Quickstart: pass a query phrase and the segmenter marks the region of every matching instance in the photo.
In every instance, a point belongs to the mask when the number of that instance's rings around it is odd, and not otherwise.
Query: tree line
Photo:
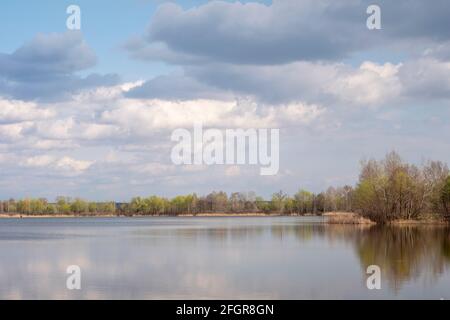
[[[224,191],[212,192],[205,196],[198,196],[194,194],[182,195],[171,198],[161,197],[153,195],[148,197],[134,197],[129,203],[105,202],[91,202],[78,198],[58,197],[54,204],[43,198],[27,198],[19,200],[11,199],[4,201],[0,201],[0,213],[18,213],[28,215],[50,215],[54,214],[77,215],[115,214],[120,215],[171,215],[209,213],[266,213],[291,215],[292,214],[320,214],[330,211],[352,211],[352,187],[346,186],[341,188],[330,188],[324,193],[315,194],[303,189],[291,196],[281,191],[273,194],[270,200],[266,200],[252,192],[234,192],[229,195]]]
[[[57,214],[88,215],[112,214],[117,215],[171,215],[209,213],[259,213],[293,215],[313,214],[318,215],[332,211],[356,212],[374,221],[381,222],[397,219],[415,219],[426,213],[435,213],[447,219],[450,215],[450,174],[447,165],[438,161],[431,161],[420,167],[403,162],[396,152],[392,152],[382,160],[370,160],[362,162],[359,180],[356,186],[330,187],[325,191],[316,194],[303,189],[291,196],[281,191],[274,193],[269,201],[251,192],[236,192],[229,194],[223,191],[213,192],[204,196],[198,196],[194,193],[170,198],[155,196],[133,198],[129,203],[103,202],[91,202],[78,198],[58,197],[55,203],[50,203],[45,199],[29,199],[0,201],[0,213],[17,213],[31,215]]]
[[[57,197],[56,202],[54,203],[49,203],[47,199],[43,198],[39,198],[35,199],[31,198],[27,198],[19,200],[11,199],[4,201],[0,201],[0,213],[18,213],[28,215],[53,215],[60,214],[64,215],[91,214],[112,214],[116,213],[116,203],[111,201],[109,202],[91,202],[78,198],[73,199],[69,197]]]

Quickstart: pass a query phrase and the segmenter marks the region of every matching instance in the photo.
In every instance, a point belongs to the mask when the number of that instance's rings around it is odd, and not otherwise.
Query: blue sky
[[[147,26],[157,7],[165,1],[151,0],[119,0],[115,1],[99,0],[92,1],[86,0],[73,1],[69,0],[50,0],[28,1],[24,0],[10,1],[3,1],[0,16],[2,27],[0,31],[0,52],[11,52],[21,45],[25,40],[30,39],[38,32],[42,33],[61,32],[67,31],[65,23],[67,17],[66,8],[73,4],[80,6],[82,13],[83,35],[90,45],[101,59],[93,71],[104,73],[114,72],[119,73],[126,79],[133,80],[152,77],[159,74],[168,72],[172,68],[163,63],[148,64],[124,58],[124,52],[120,49],[122,44],[132,36],[140,34]],[[176,2],[185,9],[201,5],[208,2],[207,0],[198,1],[190,0]],[[269,5],[271,1],[258,1]]]
[[[38,1],[4,1],[0,15],[2,26],[0,33],[1,42],[0,46],[1,52],[11,52],[21,45],[26,40],[33,38],[36,33],[66,32],[66,8],[72,4],[79,5],[82,11],[82,31],[84,36],[99,57],[99,63],[91,70],[102,73],[120,73],[127,79],[137,79],[143,77],[150,77],[166,71],[168,67],[157,63],[150,65],[130,60],[125,61],[124,54],[120,49],[121,43],[126,41],[129,37],[142,31],[147,25],[158,4],[157,1],[134,0],[130,1],[107,1],[103,0],[93,1],[56,1],[52,0]]]
[[[450,32],[448,26],[449,1],[439,0],[430,5],[421,0],[378,1],[381,11],[382,30],[368,30],[366,26],[368,0],[356,0],[347,2],[302,0],[252,1],[152,1],[148,0],[112,1],[19,1],[2,1],[0,8],[0,198],[38,196],[52,199],[58,195],[79,196],[91,199],[126,200],[135,195],[161,194],[167,196],[192,192],[203,194],[213,190],[238,191],[254,191],[266,197],[280,189],[292,193],[302,187],[318,192],[332,185],[356,184],[358,177],[359,159],[379,157],[395,149],[408,161],[420,164],[430,158],[450,162],[449,143],[450,55]],[[220,166],[190,167],[176,166],[170,161],[171,132],[178,128],[191,128],[196,120],[211,128],[280,128],[280,173],[271,177],[260,177],[258,168],[250,166]],[[81,32],[66,30],[66,8],[72,4],[81,6]]]

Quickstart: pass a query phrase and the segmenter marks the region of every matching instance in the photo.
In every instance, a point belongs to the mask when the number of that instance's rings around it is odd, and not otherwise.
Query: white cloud
[[[387,63],[381,65],[366,60],[357,70],[342,70],[328,86],[328,91],[345,103],[349,103],[353,105],[366,106],[379,106],[386,101],[400,96],[402,89],[401,83],[398,74],[399,70],[402,66],[401,64],[395,65]]]
[[[174,165],[169,165],[161,163],[143,163],[145,164],[141,164],[133,166],[132,170],[140,174],[142,174],[154,176],[159,176],[168,174],[173,173],[175,172],[176,168]]]
[[[45,168],[57,170],[63,172],[77,174],[81,173],[89,168],[93,163],[93,161],[77,160],[67,156],[60,158],[56,158],[55,156],[47,155],[36,156],[30,157],[21,162],[22,166],[34,168]]]
[[[41,156],[36,156],[28,158],[23,162],[23,165],[27,167],[46,167],[54,163],[55,160],[54,157],[47,155],[43,155]]]
[[[90,123],[85,124],[80,124],[76,131],[75,135],[83,139],[92,140],[103,139],[113,137],[120,137],[120,129],[116,126],[104,124]]]
[[[52,117],[56,114],[53,110],[42,108],[38,108],[37,104],[33,102],[26,102],[18,100],[9,100],[0,97],[0,123],[10,123],[21,122],[30,120],[47,119]]]
[[[21,122],[23,123],[19,123],[0,125],[0,141],[5,141],[14,142],[19,140],[24,137],[25,131],[33,126],[33,122]]]
[[[240,167],[238,166],[230,166],[225,169],[225,175],[229,177],[234,177],[239,176],[241,172],[240,171]]]
[[[66,156],[55,162],[55,167],[59,169],[61,169],[65,171],[71,171],[77,173],[82,172],[88,169],[93,163],[94,162],[90,161],[76,160]]]
[[[291,122],[307,124],[319,117],[324,109],[316,105],[309,105],[302,103],[297,103],[286,105],[270,105],[258,104],[250,100],[232,101],[206,100],[191,100],[183,101],[122,99],[116,109],[104,111],[101,116],[101,121],[119,125],[122,129],[138,135],[147,135],[156,130],[171,129],[181,127],[192,127],[194,123],[200,122],[205,126],[224,128],[243,127],[281,127]]]
[[[405,88],[405,93],[415,99],[420,98],[428,100],[437,99],[450,99],[450,62],[445,62],[430,58],[425,58],[405,63],[404,67],[400,69],[400,74],[401,80]]]
[[[36,124],[36,131],[37,135],[44,138],[53,139],[69,139],[71,136],[70,131],[75,124],[75,120],[71,117],[64,119],[55,119],[54,121],[38,122]]]
[[[38,139],[37,141],[33,142],[33,147],[37,149],[44,150],[48,150],[67,149],[77,149],[80,145],[74,141],[68,140],[62,140],[42,139]]]
[[[139,81],[122,83],[114,86],[102,86],[82,91],[72,96],[72,105],[82,107],[86,104],[90,105],[94,103],[102,104],[100,103],[106,103],[122,98],[123,93],[125,93],[139,86],[143,85],[144,81],[140,80]]]

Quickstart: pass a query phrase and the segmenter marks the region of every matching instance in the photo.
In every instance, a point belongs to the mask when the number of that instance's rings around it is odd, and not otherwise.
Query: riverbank
[[[0,214],[0,219],[4,218],[15,219],[13,218],[20,219],[29,219],[50,218],[98,218],[107,217],[105,218],[112,217],[119,217],[119,215],[107,214],[101,215],[103,214],[89,215],[72,215],[58,214],[50,215],[46,214],[42,215],[34,215],[14,214]]]
[[[445,220],[439,219],[433,219],[413,220],[406,220],[398,219],[400,220],[395,220],[388,223],[389,225],[402,226],[406,226],[427,225],[449,225],[450,223],[450,222]]]
[[[355,224],[374,225],[377,223],[368,219],[363,217],[358,214],[350,212],[327,212],[322,215],[327,218],[327,223],[332,224]]]
[[[47,214],[41,215],[30,215],[14,213],[9,214],[3,213],[0,214],[0,219],[5,218],[13,219],[66,218],[103,218],[126,217],[136,218],[155,217],[240,217],[299,217],[316,216],[318,215],[306,214],[305,215],[293,214],[286,215],[275,213],[247,212],[248,213],[225,213],[217,212],[215,213],[181,214],[175,216],[167,215],[133,215],[111,214],[55,214],[51,215]],[[327,212],[319,216],[324,217],[324,223],[329,224],[356,225],[376,225],[377,223],[356,213],[348,212]],[[407,226],[422,225],[448,225],[449,221],[439,219],[437,216],[429,215],[417,220],[410,220],[400,219],[388,222],[389,225]]]
[[[310,214],[306,215],[292,214],[285,215],[287,214],[271,213],[261,213],[255,212],[257,213],[248,212],[250,213],[209,213],[189,214],[181,214],[177,216],[184,217],[267,217],[288,216],[311,216]]]
[[[206,213],[190,214],[168,215],[140,215],[136,214],[132,215],[114,214],[97,214],[93,215],[87,214],[55,214],[51,215],[47,214],[39,215],[30,215],[13,213],[9,214],[3,213],[0,214],[0,218],[21,218],[25,219],[30,218],[30,219],[47,218],[97,218],[128,217],[136,218],[151,217],[279,217],[286,216],[284,217],[309,216],[316,216],[318,215],[307,214],[303,215],[297,214],[290,214],[288,215],[276,213],[261,213],[257,212],[237,213],[222,213],[219,212],[215,213]]]
[[[59,218],[110,218],[121,217],[121,215],[113,214],[107,213],[109,214],[97,214],[93,215],[85,214],[48,214],[32,215],[16,213],[1,213],[0,215],[0,219],[38,219]]]
[[[356,213],[348,212],[328,212],[323,214],[324,217],[327,217],[327,223],[332,224],[359,224],[376,225],[377,223],[369,219],[365,218],[360,215]],[[425,215],[417,219],[399,219],[387,222],[388,225],[403,226],[431,225],[448,225],[449,221],[443,219],[436,215]]]
[[[148,217],[265,217],[288,216],[301,216],[299,215],[284,215],[276,214],[254,213],[208,213],[190,214],[168,215],[138,215],[136,214],[132,215],[110,214],[97,214],[93,215],[85,214],[76,215],[72,214],[69,215],[65,214],[56,214],[50,215],[46,214],[42,215],[31,215],[11,213],[12,214],[0,214],[0,218],[37,218],[35,219],[42,218],[98,218],[107,217],[105,218],[114,217],[133,217],[137,218]]]

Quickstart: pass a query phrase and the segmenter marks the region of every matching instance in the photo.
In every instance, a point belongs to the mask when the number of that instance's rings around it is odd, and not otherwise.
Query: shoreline
[[[439,219],[433,220],[429,219],[417,220],[410,220],[398,219],[400,220],[396,220],[388,222],[387,225],[398,226],[412,226],[423,225],[421,226],[428,225],[449,225],[450,221],[440,220]]]
[[[66,215],[60,214],[50,215],[46,214],[42,215],[35,215],[13,214],[0,214],[0,219],[29,219],[50,218],[101,218],[106,217],[104,218],[120,217],[122,217],[118,215]]]
[[[347,212],[327,212],[322,215],[328,218],[327,224],[357,225],[379,225],[379,223],[363,217],[357,213]],[[439,218],[433,218],[427,217],[422,219],[399,219],[391,221],[385,222],[387,226],[428,226],[432,225],[441,226],[445,226],[450,224],[450,222]]]
[[[247,213],[208,213],[169,215],[131,215],[103,214],[89,215],[59,214],[51,215],[47,214],[39,215],[30,215],[14,213],[9,214],[1,213],[0,215],[0,219],[31,219],[70,218],[140,218],[163,217],[183,217],[187,218],[192,217],[231,217],[235,218],[244,217],[320,217],[324,218],[324,223],[329,225],[334,224],[339,225],[368,225],[373,226],[379,224],[371,220],[363,217],[358,214],[349,212],[327,212],[320,215],[306,214],[302,215],[298,214],[289,214],[289,215],[274,213],[266,213],[251,212]],[[409,220],[401,219],[388,222],[385,225],[396,226],[410,226],[433,225],[449,225],[450,221],[439,219],[428,219],[416,220]]]
[[[259,213],[208,213],[190,214],[168,215],[128,215],[104,214],[88,215],[60,214],[50,215],[46,214],[40,215],[30,215],[13,213],[9,214],[1,213],[0,215],[0,219],[5,218],[28,219],[51,218],[110,218],[119,217],[140,218],[149,217],[147,218],[156,217],[284,217],[307,216],[321,216],[319,215],[310,215],[312,214],[304,215],[292,214],[288,215],[269,213],[271,214]]]

